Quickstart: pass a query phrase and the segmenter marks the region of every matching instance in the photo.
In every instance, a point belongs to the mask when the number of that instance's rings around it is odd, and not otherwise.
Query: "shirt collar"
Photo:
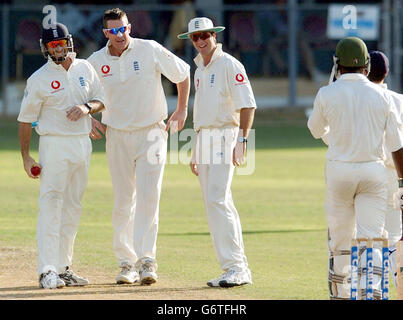
[[[198,67],[202,69],[206,68],[223,55],[222,44],[220,43],[218,43],[211,59],[208,65],[204,66],[203,58],[202,57],[200,53],[194,58],[194,61],[197,66]]]
[[[345,73],[340,76],[338,80],[347,80],[360,81],[369,82],[368,77],[360,73]]]
[[[128,48],[121,54],[123,55],[129,50],[133,49],[134,45],[134,41],[135,39],[131,37],[129,37],[129,44]],[[120,58],[116,56],[112,56],[110,53],[109,49],[110,45],[110,41],[108,39],[106,46],[106,53],[108,57],[115,58]]]
[[[385,83],[381,83],[379,84],[383,89],[387,89],[387,84]]]
[[[48,54],[48,59],[47,63],[50,68],[54,69],[58,69],[66,71],[62,65],[60,64],[56,64]],[[74,52],[70,52],[66,55],[72,60],[71,66],[75,63],[76,53]]]

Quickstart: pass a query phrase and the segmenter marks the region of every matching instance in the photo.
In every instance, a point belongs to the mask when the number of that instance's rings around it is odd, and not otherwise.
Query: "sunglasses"
[[[111,34],[116,35],[120,32],[123,33],[125,33],[127,29],[130,25],[129,23],[128,25],[120,27],[113,28],[107,29],[103,29],[106,31]]]
[[[60,39],[62,40],[57,40],[48,42],[47,45],[48,47],[53,48],[57,48],[57,46],[61,46],[62,47],[67,45],[67,40],[65,39]]]
[[[204,40],[205,40],[211,37],[211,33],[209,32],[202,32],[204,33],[192,34],[191,33],[190,37],[193,42],[197,42],[199,39]]]

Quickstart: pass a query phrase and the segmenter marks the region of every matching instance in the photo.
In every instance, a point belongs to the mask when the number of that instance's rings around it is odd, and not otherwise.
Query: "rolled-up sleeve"
[[[328,124],[323,114],[323,105],[321,93],[321,89],[315,97],[313,109],[308,121],[307,125],[312,135],[315,139],[318,139],[322,137],[327,133],[328,128]]]

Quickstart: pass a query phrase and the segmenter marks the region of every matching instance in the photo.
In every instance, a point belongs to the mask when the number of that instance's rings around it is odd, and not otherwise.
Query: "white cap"
[[[188,39],[190,34],[197,32],[202,32],[211,31],[217,33],[222,31],[226,28],[222,26],[218,26],[214,27],[212,22],[209,18],[203,17],[196,17],[198,18],[193,18],[188,24],[188,32],[180,34],[177,37],[180,39]]]

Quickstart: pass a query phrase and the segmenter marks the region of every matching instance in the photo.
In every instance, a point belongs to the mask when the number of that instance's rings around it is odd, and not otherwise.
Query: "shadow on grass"
[[[137,294],[141,300],[146,296],[158,293],[162,294],[177,293],[185,293],[191,291],[201,292],[211,290],[227,290],[224,288],[213,288],[205,286],[201,287],[190,287],[168,288],[161,288],[146,286],[142,286],[138,284],[132,285],[121,285],[110,283],[102,283],[100,284],[95,284],[82,287],[67,287],[59,289],[43,289],[36,286],[26,286],[16,287],[0,288],[0,299],[34,299],[50,297],[60,297],[60,300],[67,296],[72,297],[86,295],[90,297],[93,296],[99,296],[98,298],[102,298],[102,295],[129,294],[133,295],[135,299]],[[91,298],[94,299],[98,299],[95,297]]]
[[[245,235],[252,234],[264,234],[285,233],[304,233],[319,232],[323,232],[328,230],[326,229],[297,229],[293,230],[264,230],[246,231],[248,230],[243,231],[244,236]],[[159,236],[208,236],[211,234],[208,232],[189,232],[185,233],[159,233]]]

